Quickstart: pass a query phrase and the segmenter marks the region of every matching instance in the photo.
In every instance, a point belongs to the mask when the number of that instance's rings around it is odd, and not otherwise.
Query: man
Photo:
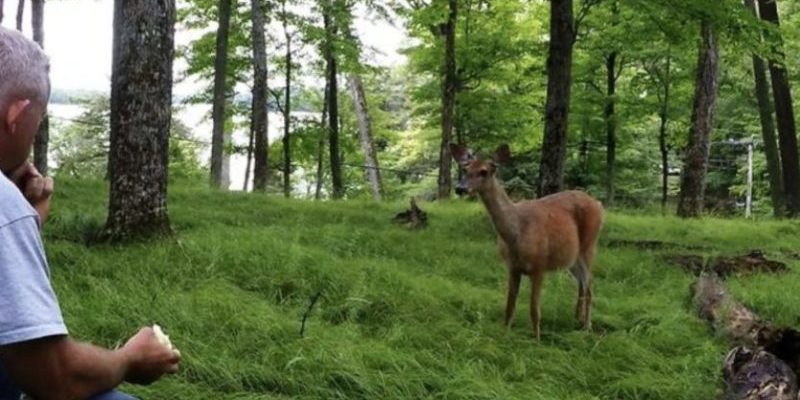
[[[128,399],[132,397],[112,390],[122,382],[149,384],[165,374],[177,372],[180,355],[160,344],[151,328],[143,328],[120,349],[112,351],[75,341],[68,336],[56,297],[49,281],[49,272],[39,230],[47,218],[54,181],[43,176],[27,161],[48,101],[50,92],[48,59],[37,45],[20,34],[0,27],[0,285],[0,400],[17,400],[22,392],[36,399]]]

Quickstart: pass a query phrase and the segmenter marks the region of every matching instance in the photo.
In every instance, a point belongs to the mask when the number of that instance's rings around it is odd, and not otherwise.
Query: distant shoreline
[[[97,90],[63,89],[56,88],[52,89],[49,103],[61,105],[83,105],[82,100],[100,97],[109,97],[111,93]],[[312,113],[319,112],[307,101],[302,101],[297,97],[304,97],[300,91],[296,91],[300,96],[292,95],[293,112],[307,112]],[[173,106],[182,106],[190,104],[206,104],[206,102],[196,103],[191,103],[189,100],[191,96],[186,94],[177,94],[173,96]],[[233,98],[240,106],[250,106],[252,97],[250,93],[239,93]],[[269,110],[273,112],[279,112],[279,107],[272,99],[268,106]]]

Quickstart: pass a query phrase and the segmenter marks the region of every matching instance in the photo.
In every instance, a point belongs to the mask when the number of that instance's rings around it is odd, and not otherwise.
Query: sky
[[[46,1],[44,18],[45,50],[51,58],[51,80],[54,89],[65,90],[87,90],[108,92],[110,87],[112,40],[113,0],[69,0],[69,1]],[[388,66],[402,63],[406,58],[397,52],[406,42],[406,36],[401,27],[396,27],[384,22],[371,22],[360,16],[355,29],[366,46],[378,49],[379,54],[374,54],[370,57],[377,65]],[[17,2],[13,0],[5,0],[3,27],[14,28]],[[182,95],[194,92],[201,85],[193,80],[176,85],[174,92],[178,95]],[[25,18],[23,32],[29,37],[31,36],[30,19],[30,1],[26,1]],[[191,33],[178,30],[176,34],[176,45],[187,44],[191,37]],[[176,63],[176,69],[181,69],[184,65],[179,59]]]
[[[113,0],[60,0],[46,2],[44,19],[45,49],[51,60],[51,79],[53,90],[80,90],[110,92],[112,46]],[[355,28],[366,48],[374,48],[378,53],[367,55],[371,63],[383,66],[399,65],[405,62],[405,56],[399,54],[399,50],[407,45],[407,37],[402,29],[383,22],[374,22],[366,19],[362,12],[356,11],[359,16]],[[211,136],[210,105],[191,105],[181,109],[177,116],[191,128],[197,139],[209,141]],[[244,156],[234,154],[231,158],[230,172],[231,188],[237,190],[242,187],[246,160]],[[65,121],[78,116],[83,110],[77,105],[50,104],[50,115],[60,121]],[[206,86],[210,82],[198,82],[189,80],[178,84],[174,87],[174,94],[180,96],[191,94]],[[5,0],[3,26],[14,29],[17,1]],[[270,143],[282,135],[282,121],[278,115],[271,115],[269,131]],[[198,33],[178,30],[176,34],[176,46],[186,45]],[[26,4],[23,27],[24,35],[31,37],[30,0]],[[233,139],[239,145],[247,143],[247,138],[240,132],[234,132]],[[175,77],[186,65],[182,60],[175,60]],[[204,148],[200,155],[203,160],[208,159],[209,148]]]

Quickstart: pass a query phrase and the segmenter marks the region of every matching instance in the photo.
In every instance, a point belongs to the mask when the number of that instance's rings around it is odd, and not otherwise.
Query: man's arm
[[[0,347],[0,356],[12,380],[19,386],[21,390],[37,399],[48,400],[63,400],[85,399],[92,395],[112,389],[124,381],[140,384],[149,384],[165,374],[177,372],[180,359],[179,355],[158,342],[152,329],[148,327],[141,330],[120,349],[112,351],[88,344],[77,342],[66,336],[54,336]]]

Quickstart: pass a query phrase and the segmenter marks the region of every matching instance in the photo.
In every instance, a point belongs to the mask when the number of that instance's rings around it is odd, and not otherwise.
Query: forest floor
[[[786,274],[733,275],[727,282],[734,295],[762,316],[779,324],[800,326],[800,224],[788,222],[705,219],[686,221],[664,216],[608,213],[594,270],[594,330],[579,331],[574,315],[577,287],[569,272],[550,274],[544,285],[541,342],[533,342],[528,314],[529,282],[524,280],[513,329],[502,328],[506,274],[496,251],[491,223],[478,202],[454,201],[443,204],[420,203],[428,215],[428,228],[412,231],[391,223],[392,216],[407,207],[406,203],[314,202],[253,195],[217,193],[180,184],[170,186],[169,212],[176,234],[173,238],[122,245],[86,244],[85,237],[103,224],[107,200],[103,183],[59,181],[52,217],[44,232],[55,287],[73,337],[107,346],[117,346],[142,325],[158,322],[185,356],[180,373],[148,387],[124,386],[125,390],[146,399],[608,399],[714,399],[721,393],[720,365],[728,347],[689,308],[689,286],[695,277],[663,259],[670,254],[739,255],[758,249],[790,266]],[[304,337],[300,337],[301,322],[315,294],[322,293],[307,318]]]

